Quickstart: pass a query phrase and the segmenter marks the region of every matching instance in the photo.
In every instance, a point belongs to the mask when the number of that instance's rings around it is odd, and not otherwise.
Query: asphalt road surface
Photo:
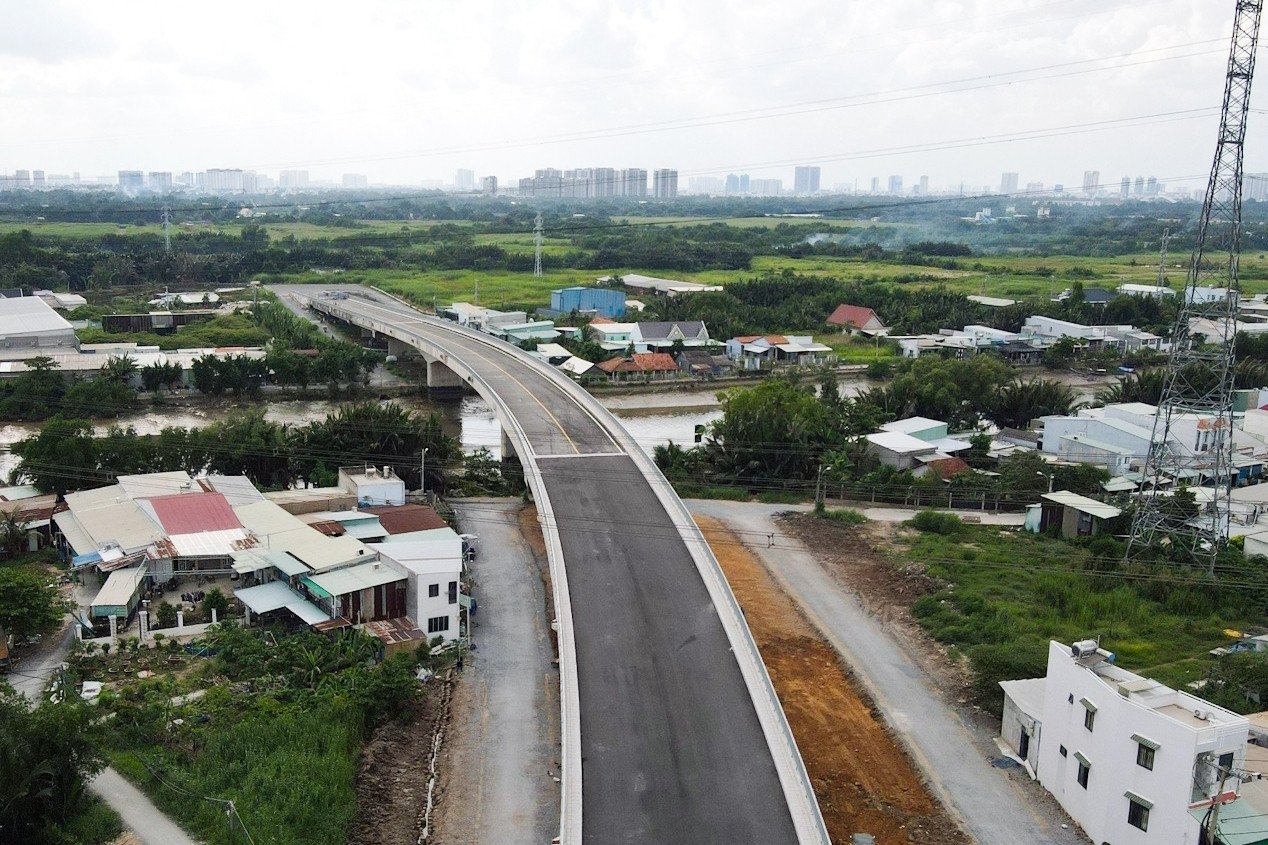
[[[595,843],[724,844],[797,842],[797,837],[778,773],[746,685],[717,612],[681,534],[642,473],[586,407],[568,391],[515,356],[428,320],[400,304],[373,303],[354,297],[334,303],[367,318],[394,321],[398,339],[418,338],[439,346],[479,374],[509,407],[531,443],[556,517],[570,590],[578,665],[581,732],[583,840]],[[297,293],[315,296],[332,287],[312,286]],[[296,287],[277,288],[280,295],[296,296]]]
[[[999,752],[989,740],[983,741],[942,698],[935,682],[911,658],[850,591],[819,564],[818,560],[773,521],[774,514],[791,509],[787,506],[691,499],[688,504],[694,514],[714,517],[745,533],[780,534],[778,550],[757,542],[750,547],[864,683],[887,721],[899,733],[946,807],[958,815],[969,833],[982,845],[1086,845],[1087,840],[1071,826],[1063,831],[1060,824],[1069,822],[1037,784],[1026,790],[987,760]]]

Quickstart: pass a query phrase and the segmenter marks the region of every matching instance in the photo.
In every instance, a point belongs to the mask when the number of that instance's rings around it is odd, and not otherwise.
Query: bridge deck
[[[620,425],[604,412],[591,411],[574,395],[520,358],[397,304],[352,299],[336,303],[353,315],[391,323],[395,338],[452,355],[474,370],[498,393],[527,435],[536,459],[556,518],[570,592],[579,677],[584,841],[596,843],[796,843],[797,837],[774,761],[732,647],[681,533],[644,474],[604,427]]]

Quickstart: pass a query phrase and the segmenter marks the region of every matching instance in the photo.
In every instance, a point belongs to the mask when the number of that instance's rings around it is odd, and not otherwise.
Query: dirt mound
[[[849,842],[853,832],[873,833],[880,845],[963,845],[969,841],[929,792],[911,760],[890,733],[835,652],[801,614],[791,599],[778,587],[752,553],[718,521],[702,517],[697,520],[718,557],[755,638],[799,746],[833,842]]]

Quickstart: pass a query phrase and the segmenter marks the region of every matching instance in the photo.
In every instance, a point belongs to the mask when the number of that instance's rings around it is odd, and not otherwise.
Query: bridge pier
[[[505,428],[501,428],[500,443],[500,450],[501,458],[504,462],[509,458],[516,457],[517,455],[514,445],[509,437]]]
[[[440,360],[424,356],[427,362],[427,383],[428,395],[434,397],[456,397],[461,395],[465,388],[465,383],[461,377]]]
[[[387,337],[387,354],[394,357],[399,360],[408,357],[418,355],[418,350],[410,345],[394,338]]]

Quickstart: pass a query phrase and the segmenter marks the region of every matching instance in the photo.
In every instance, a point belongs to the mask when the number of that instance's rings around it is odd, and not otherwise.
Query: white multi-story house
[[[1072,646],[1051,642],[1045,679],[1001,682],[1005,691],[1004,738],[1093,842],[1120,845],[1196,845],[1200,826],[1192,811],[1208,806],[1217,793],[1228,799],[1238,786],[1235,777],[1224,781],[1220,773],[1243,767],[1250,727],[1246,718],[1199,698],[1115,666],[1112,655],[1090,640]]]
[[[446,641],[459,637],[460,587],[463,563],[463,540],[448,527],[413,533],[411,540],[371,545],[382,557],[406,571],[406,613],[428,637],[442,636]]]

